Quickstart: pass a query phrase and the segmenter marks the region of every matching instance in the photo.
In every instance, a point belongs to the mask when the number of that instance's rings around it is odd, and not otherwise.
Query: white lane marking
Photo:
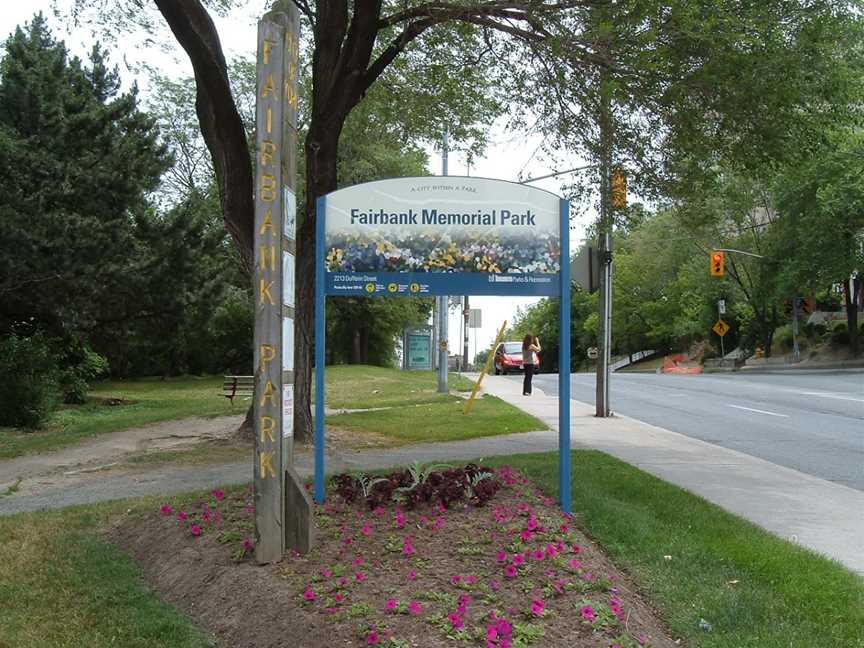
[[[771,412],[763,410],[730,404],[727,406],[734,408],[763,414],[778,417],[783,417],[788,418],[788,415]]]
[[[819,392],[814,392],[809,391],[805,392],[795,392],[802,395],[816,396],[826,398],[830,398],[834,399],[851,401],[864,403],[864,398],[859,398],[838,394]]]

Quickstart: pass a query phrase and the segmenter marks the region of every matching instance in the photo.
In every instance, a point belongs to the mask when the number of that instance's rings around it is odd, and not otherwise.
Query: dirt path
[[[99,471],[109,465],[118,463],[130,454],[159,450],[167,450],[189,445],[228,438],[243,422],[243,414],[212,418],[194,417],[167,421],[104,435],[50,452],[23,456],[0,462],[0,494],[8,489],[19,490],[29,481],[50,476],[82,474]]]

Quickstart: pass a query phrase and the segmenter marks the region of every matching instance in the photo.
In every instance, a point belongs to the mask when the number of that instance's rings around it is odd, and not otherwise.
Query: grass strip
[[[463,440],[481,437],[548,429],[544,422],[495,397],[487,396],[475,403],[468,416],[463,414],[464,399],[450,397],[445,400],[415,405],[410,405],[383,410],[341,414],[328,417],[326,424],[353,430],[372,432],[389,438],[397,444],[419,443]]]
[[[390,368],[365,365],[337,365],[327,367],[325,380],[326,384],[326,407],[334,409],[359,409],[400,406],[414,404],[439,402],[451,400],[451,396],[437,392],[437,373],[432,371],[406,371]],[[461,391],[470,391],[473,387],[473,382],[452,372],[447,379],[450,390]]]
[[[698,648],[864,648],[864,580],[838,563],[783,540],[694,495],[596,450],[573,452],[573,506],[583,528],[603,546],[618,565],[630,571],[664,615],[676,636],[681,636]],[[558,495],[557,454],[546,453],[488,460],[492,464],[508,463],[525,473],[546,492]],[[710,631],[700,625],[701,618],[711,627]]]
[[[19,514],[0,518],[0,638],[0,646],[15,646],[19,648],[82,646],[93,648],[120,646],[131,648],[195,648],[215,645],[213,639],[206,636],[172,606],[159,600],[147,587],[138,566],[117,548],[101,538],[97,531],[111,515],[122,513],[131,505],[153,508],[157,506],[155,499],[140,500],[76,507],[57,511]]]

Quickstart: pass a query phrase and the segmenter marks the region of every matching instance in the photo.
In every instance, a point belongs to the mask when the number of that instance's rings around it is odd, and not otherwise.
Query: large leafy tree
[[[842,283],[851,348],[854,355],[860,355],[858,312],[862,302],[862,270],[864,266],[864,135],[860,130],[851,131],[845,130],[833,134],[827,146],[809,160],[790,169],[777,180],[778,207],[781,212],[779,249],[785,261],[780,280],[790,294],[817,291],[831,284]]]
[[[153,190],[171,160],[159,142],[153,120],[139,110],[136,88],[121,93],[118,72],[106,65],[105,54],[97,44],[86,63],[68,55],[66,48],[52,37],[41,14],[23,29],[18,28],[5,44],[5,55],[0,64],[0,169],[0,291],[0,332],[22,322],[74,342],[123,320],[137,301],[137,282],[130,259],[136,255],[134,216],[145,208],[147,192]]]

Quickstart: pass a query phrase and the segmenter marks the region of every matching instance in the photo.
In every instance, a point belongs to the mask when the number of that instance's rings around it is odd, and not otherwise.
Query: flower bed
[[[162,508],[164,526],[172,528],[184,546],[204,551],[227,543],[237,563],[221,568],[220,576],[202,576],[202,587],[211,582],[246,584],[241,596],[256,597],[249,582],[267,585],[268,620],[281,613],[294,620],[279,635],[284,644],[263,642],[245,643],[242,628],[219,628],[226,645],[369,646],[409,647],[472,646],[499,648],[522,646],[621,648],[676,646],[622,573],[577,529],[571,517],[558,511],[554,503],[508,466],[495,470],[469,464],[460,468],[423,469],[418,466],[383,477],[341,475],[333,479],[330,501],[316,510],[317,547],[307,556],[290,555],[280,564],[259,569],[246,560],[251,549],[251,492],[243,491],[201,502],[183,520],[169,503]],[[254,624],[248,608],[233,624]],[[302,627],[320,630],[291,637]],[[201,602],[187,610],[195,617]],[[200,559],[189,570],[200,571]],[[218,599],[232,596],[220,590]]]

